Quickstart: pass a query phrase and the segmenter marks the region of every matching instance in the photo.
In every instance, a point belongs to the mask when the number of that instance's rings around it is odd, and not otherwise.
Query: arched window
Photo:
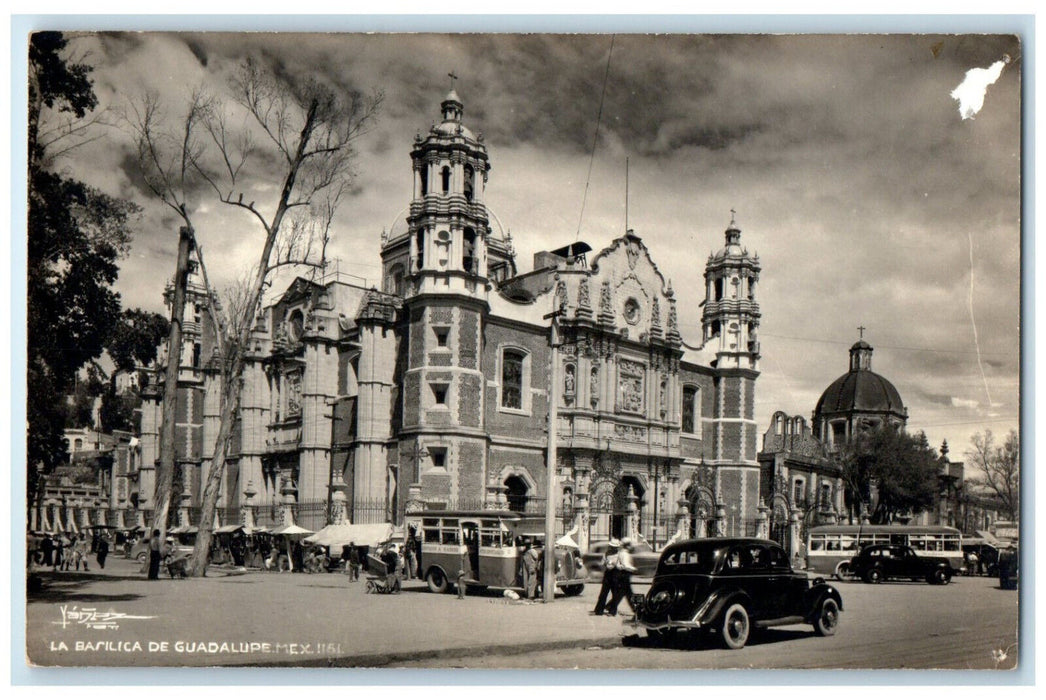
[[[405,291],[404,286],[404,269],[403,265],[397,263],[390,268],[386,284],[386,292],[403,296]]]
[[[466,165],[464,169],[464,193],[466,200],[470,202],[473,201],[474,193],[475,174],[474,170],[470,165]]]
[[[504,484],[507,489],[508,509],[519,512],[525,512],[528,500],[528,487],[526,481],[517,475],[512,475],[505,479]]]
[[[442,190],[444,194],[445,193],[449,192],[450,188],[451,172],[450,168],[448,166],[444,166],[441,171]]]
[[[699,414],[698,400],[699,394],[698,386],[686,385],[683,388],[682,397],[681,415],[682,417],[681,430],[683,433],[696,434],[697,422]]]
[[[720,277],[714,280],[714,288],[715,292],[714,301],[720,301],[723,297],[723,281]]]
[[[462,259],[463,269],[467,272],[474,272],[475,259],[474,254],[475,239],[476,235],[474,229],[470,228],[465,228],[463,234],[463,261]]]
[[[505,349],[502,359],[501,386],[501,407],[523,410],[523,373],[526,356],[522,351],[514,349]]]
[[[427,165],[423,164],[420,170],[420,175],[421,195],[423,196],[427,195],[428,191],[428,169]]]
[[[83,440],[79,438],[76,438],[74,442],[74,450],[78,451],[82,449],[83,447]]]

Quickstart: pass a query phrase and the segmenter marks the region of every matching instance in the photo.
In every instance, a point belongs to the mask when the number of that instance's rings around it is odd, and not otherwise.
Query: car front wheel
[[[838,627],[839,621],[839,607],[835,600],[827,597],[821,604],[816,618],[814,624],[815,631],[821,636],[830,636],[834,635]]]
[[[942,569],[938,569],[932,575],[934,583],[938,585],[946,585],[950,582],[951,576],[946,570]]]
[[[728,607],[722,617],[721,632],[722,638],[726,647],[732,649],[742,649],[749,639],[750,631],[750,623],[747,611],[741,603],[734,603]]]
[[[877,567],[868,570],[864,576],[864,582],[872,584],[877,584],[882,582],[884,577],[881,569]]]
[[[584,589],[584,584],[573,584],[562,587],[566,596],[570,596],[571,597],[580,595]]]
[[[838,581],[843,581],[850,577],[851,574],[849,562],[840,562],[835,569],[834,576]]]

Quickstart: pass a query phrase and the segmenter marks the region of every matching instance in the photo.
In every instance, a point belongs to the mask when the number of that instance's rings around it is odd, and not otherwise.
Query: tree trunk
[[[207,556],[211,540],[218,493],[227,457],[233,427],[237,419],[242,387],[244,361],[255,319],[260,309],[266,279],[270,270],[270,258],[284,218],[290,207],[289,203],[299,169],[304,161],[307,147],[316,124],[318,102],[313,99],[308,109],[294,158],[290,162],[277,207],[272,222],[266,228],[266,238],[249,294],[244,316],[236,333],[236,342],[226,344],[228,357],[223,358],[229,373],[223,375],[222,400],[219,430],[205,492],[200,522],[193,554],[192,576],[203,575],[206,568]]]
[[[220,423],[211,466],[202,498],[202,513],[190,566],[190,576],[204,576],[213,535],[214,514],[216,510],[218,496],[238,411],[240,398],[239,379],[243,369],[242,353],[232,360],[234,365],[230,373],[235,378],[223,377],[223,383],[220,410]]]
[[[176,416],[178,381],[180,367],[183,319],[192,235],[192,229],[185,226],[180,228],[178,254],[172,303],[171,323],[168,341],[168,352],[163,399],[160,438],[160,463],[157,470],[154,492],[153,519],[151,528],[160,530],[162,538],[165,534],[168,514],[170,505],[176,456]]]

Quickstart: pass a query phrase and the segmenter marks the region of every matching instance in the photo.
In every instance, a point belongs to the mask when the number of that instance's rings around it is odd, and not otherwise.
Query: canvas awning
[[[389,523],[365,524],[356,524],[345,523],[328,525],[304,540],[308,543],[337,548],[353,543],[359,546],[374,546],[391,538],[394,532],[393,526]]]
[[[280,526],[271,532],[275,535],[281,535],[290,537],[312,535],[313,531],[301,527],[295,524]]]

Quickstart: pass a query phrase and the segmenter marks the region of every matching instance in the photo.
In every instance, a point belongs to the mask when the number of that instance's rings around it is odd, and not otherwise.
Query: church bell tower
[[[753,255],[740,245],[741,232],[732,216],[731,221],[725,233],[725,246],[720,251],[709,256],[705,271],[706,293],[702,318],[704,344],[712,343],[715,353],[714,366],[721,369],[733,368],[757,370],[760,351],[757,333],[761,315],[756,298],[756,286],[761,270],[758,255]]]

